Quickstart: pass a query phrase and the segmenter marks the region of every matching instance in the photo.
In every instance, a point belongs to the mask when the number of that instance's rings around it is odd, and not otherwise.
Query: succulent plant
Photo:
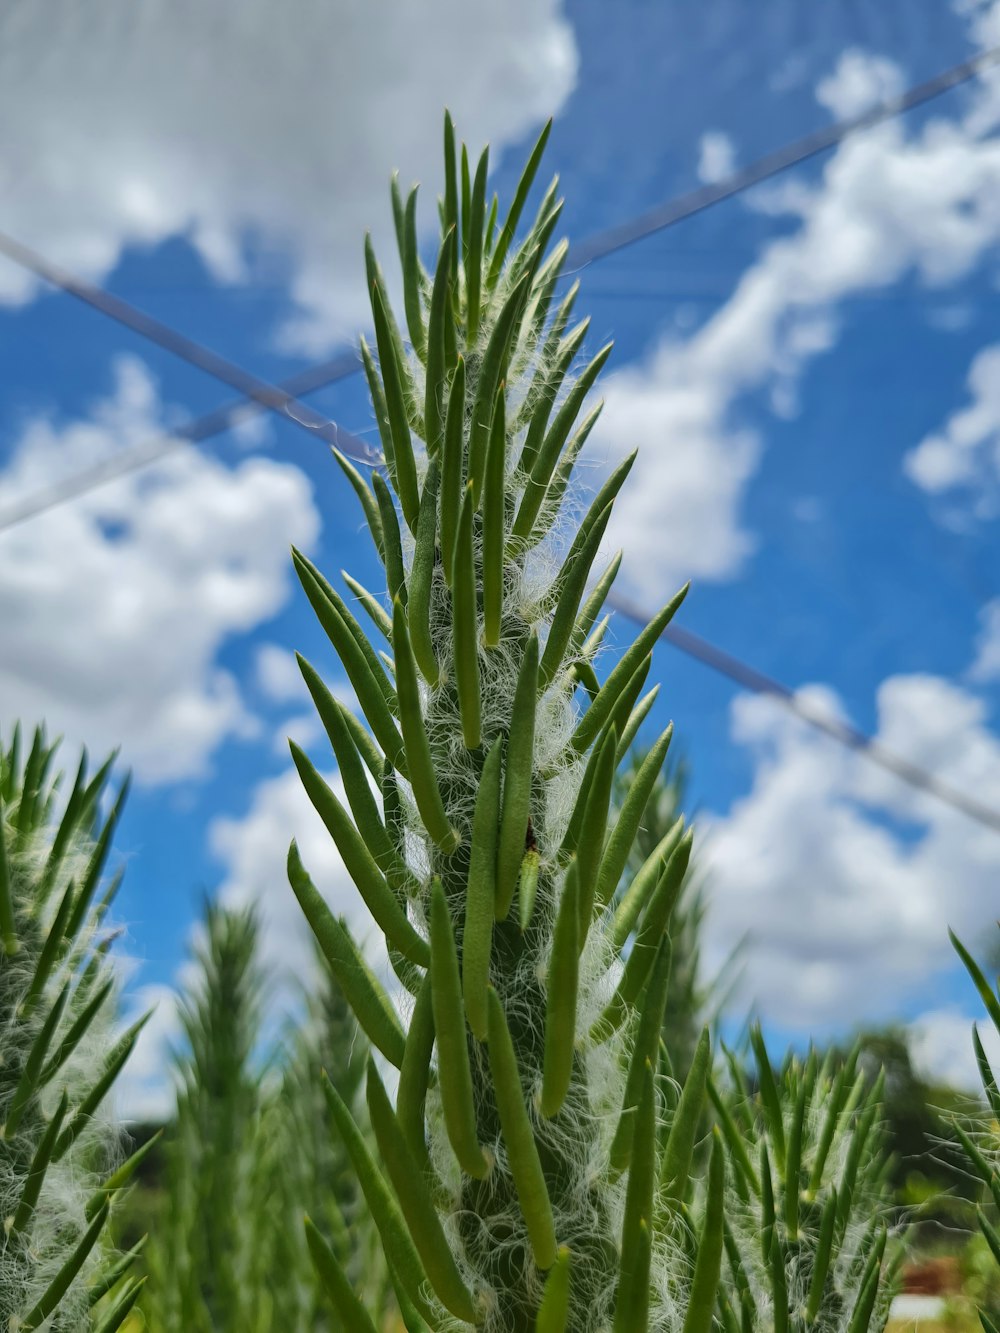
[[[100,814],[112,760],[89,777],[84,753],[70,792],[64,793],[54,763],[57,749],[39,728],[26,755],[22,756],[20,730],[15,728],[9,746],[0,749],[0,1220],[0,1327],[7,1333],[24,1333],[41,1328],[76,1333],[91,1326],[107,1333],[121,1326],[137,1297],[141,1283],[128,1272],[135,1253],[116,1259],[102,1247],[102,1234],[114,1196],[129,1180],[139,1156],[123,1161],[121,1138],[107,1110],[107,1097],[138,1036],[144,1018],[117,1038],[113,1032],[117,983],[109,952],[114,936],[103,925],[122,876],[105,879],[105,870],[127,783],[121,787],[106,818]]]
[[[654,646],[685,595],[674,595],[600,680],[594,667],[608,621],[601,616],[620,558],[597,570],[612,504],[633,462],[619,464],[576,520],[580,492],[573,468],[601,409],[586,407],[610,345],[576,369],[589,324],[570,324],[578,287],[557,288],[567,244],[546,251],[562,210],[553,181],[519,243],[515,240],[549,130],[542,133],[504,216],[486,194],[488,153],[472,165],[446,119],[441,239],[432,273],[423,269],[417,247],[416,194],[392,193],[402,265],[407,347],[370,242],[365,249],[377,349],[361,348],[386,462],[368,481],[340,454],[337,459],[359,498],[385,573],[386,599],[348,578],[353,608],[303,554],[293,553],[302,587],[358,696],[365,726],[334,698],[316,667],[298,660],[341,770],[346,806],[294,743],[293,762],[385,940],[402,1007],[312,881],[293,843],[289,856],[289,882],[380,1061],[368,1064],[367,1097],[377,1156],[332,1087],[325,1090],[377,1226],[409,1328],[482,1327],[492,1333],[660,1329],[682,1321],[687,1333],[710,1327],[721,1258],[724,1155],[715,1143],[701,1244],[692,1264],[665,1221],[688,1171],[700,1099],[667,1122],[659,1070],[660,1036],[669,972],[666,929],[691,852],[690,833],[647,858],[616,897],[646,805],[668,751],[670,727],[654,742],[612,827],[609,813],[614,775],[650,706],[643,692]],[[310,1245],[345,1328],[370,1333],[374,1325],[319,1228],[309,1222]],[[381,1070],[399,1070],[394,1104]]]

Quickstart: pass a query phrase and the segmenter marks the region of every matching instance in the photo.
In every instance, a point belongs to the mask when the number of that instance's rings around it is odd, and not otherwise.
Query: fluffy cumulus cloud
[[[981,608],[979,614],[979,631],[976,638],[974,660],[970,667],[968,674],[971,680],[982,683],[1000,680],[1000,599],[993,599]]]
[[[878,103],[892,99],[903,91],[904,83],[900,69],[893,61],[853,47],[843,53],[834,71],[819,82],[816,88],[816,98],[837,120],[845,120],[862,114]]]
[[[514,0],[501,6],[445,0],[420,5],[291,0],[278,10],[261,0],[225,0],[209,5],[150,0],[138,8],[128,0],[105,0],[97,13],[70,0],[52,0],[44,6],[4,7],[0,15],[0,123],[18,128],[0,163],[0,188],[6,201],[5,227],[58,261],[94,279],[108,273],[126,245],[149,245],[180,233],[190,238],[217,279],[236,282],[249,276],[246,242],[288,272],[297,312],[284,331],[292,345],[317,351],[355,328],[362,316],[363,284],[357,283],[359,236],[376,220],[378,241],[389,243],[387,176],[392,167],[427,183],[424,218],[433,223],[443,105],[448,104],[473,145],[489,138],[499,150],[558,109],[574,83],[577,51],[557,0]],[[0,273],[0,300],[23,301],[35,290],[32,279],[5,265]]]
[[[997,878],[1000,873],[1000,836],[949,807],[915,791],[814,731],[769,698],[741,696],[732,707],[732,736],[753,755],[754,775],[751,790],[722,817],[708,822],[704,852],[711,888],[711,951],[719,959],[746,934],[746,988],[767,1020],[801,1030],[843,1028],[857,1021],[899,1017],[901,1004],[913,1008],[929,978],[955,966],[946,927],[975,943],[995,912]],[[1000,809],[1000,739],[981,700],[952,683],[930,675],[900,675],[884,681],[878,692],[878,741],[991,807]],[[825,689],[810,689],[803,697],[813,708],[837,714],[840,702]],[[940,1041],[940,1022],[925,1042]]]
[[[983,518],[995,515],[1000,474],[1000,345],[994,344],[982,349],[974,358],[968,373],[967,385],[969,402],[955,411],[940,429],[927,435],[904,459],[904,469],[911,480],[928,493],[939,495],[958,490],[967,497],[975,514]]]
[[[741,523],[742,498],[761,460],[761,441],[739,422],[740,399],[749,394],[769,393],[772,410],[783,416],[795,413],[797,391],[805,366],[832,347],[838,336],[838,311],[852,297],[887,288],[913,275],[930,287],[944,288],[970,272],[1000,240],[1000,140],[990,134],[1000,117],[998,85],[987,82],[913,133],[904,121],[892,121],[847,138],[827,162],[817,183],[787,182],[760,196],[766,211],[798,224],[767,246],[741,278],[730,298],[690,337],[666,336],[641,364],[609,379],[605,412],[593,437],[593,456],[612,461],[639,445],[639,462],[615,512],[610,539],[627,547],[625,571],[634,588],[654,596],[685,578],[724,579],[735,576],[755,544]],[[817,95],[836,116],[854,114],[901,87],[901,73],[886,59],[852,49],[820,85]],[[965,448],[964,435],[972,435],[974,447],[994,447],[987,418],[997,396],[985,388],[986,368],[972,389],[988,400],[961,426],[962,444],[935,448],[925,471],[939,476]],[[988,35],[978,15],[975,37],[985,43]]]
[[[700,180],[708,184],[717,182],[732,174],[736,165],[735,149],[732,139],[722,131],[709,131],[702,135],[699,144],[699,157],[697,173]]]
[[[88,493],[85,498],[0,533],[0,692],[6,717],[45,718],[52,729],[99,752],[118,746],[141,782],[168,782],[202,775],[216,747],[228,737],[253,735],[256,724],[235,678],[217,664],[221,645],[232,636],[246,633],[278,611],[290,593],[288,541],[311,544],[320,528],[309,482],[298,468],[262,458],[248,458],[231,468],[195,450],[181,450],[148,469]],[[0,509],[52,481],[163,434],[166,418],[153,381],[139,362],[125,358],[117,363],[114,391],[83,420],[59,426],[43,418],[28,421],[0,478]]]
[[[982,1086],[972,1042],[973,1019],[955,1005],[926,1012],[910,1025],[910,1052],[916,1072],[924,1078],[972,1093],[981,1093]],[[989,1020],[980,1021],[977,1013],[976,1025],[987,1056],[994,1069],[1000,1069],[1000,1038]]]

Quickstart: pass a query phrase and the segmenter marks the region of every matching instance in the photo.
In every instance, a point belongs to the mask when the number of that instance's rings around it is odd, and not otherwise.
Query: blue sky
[[[591,345],[616,338],[605,412],[586,461],[591,480],[637,443],[642,451],[607,546],[625,546],[624,588],[651,608],[692,577],[683,623],[871,732],[899,752],[1000,810],[1000,582],[996,580],[1000,486],[1000,81],[984,79],[584,271],[578,310],[592,315]],[[435,0],[420,12],[294,0],[278,32],[269,6],[225,0],[183,16],[169,3],[150,3],[139,23],[124,0],[101,0],[102,22],[83,28],[73,0],[52,1],[0,20],[0,227],[264,376],[277,380],[346,345],[366,326],[360,240],[367,226],[389,260],[388,173],[423,181],[423,226],[432,245],[441,111],[447,102],[472,145],[491,140],[494,184],[503,197],[544,117],[555,115],[547,166],[562,176],[565,234],[581,239],[1000,42],[1000,5],[831,4],[814,13],[788,3],[621,3],[471,5]],[[311,850],[334,902],[361,922],[357,903],[288,771],[285,734],[317,740],[289,655],[295,647],[337,674],[290,578],[289,542],[372,583],[376,572],[352,497],[320,444],[289,425],[264,420],[0,535],[0,725],[39,717],[96,753],[118,743],[137,780],[119,842],[129,868],[119,905],[134,966],[131,1003],[162,1000],[132,1080],[132,1107],[152,1104],[160,1046],[174,1024],[171,998],[203,892],[262,901],[273,964],[301,972],[307,953],[281,864],[292,834]],[[654,668],[691,769],[711,887],[710,956],[718,959],[749,928],[745,987],[779,1042],[897,1017],[913,1023],[915,1048],[927,1069],[967,1078],[970,989],[950,959],[946,923],[981,942],[997,914],[1000,836],[917,794],[664,646]],[[228,399],[224,388],[4,263],[0,263],[0,507]],[[363,438],[374,430],[362,383],[354,378],[313,395],[311,403]]]

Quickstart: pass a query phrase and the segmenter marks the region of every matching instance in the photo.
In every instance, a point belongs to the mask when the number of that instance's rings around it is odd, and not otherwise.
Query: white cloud
[[[472,146],[491,138],[499,151],[559,108],[576,80],[576,44],[555,0],[514,0],[501,6],[445,0],[419,5],[330,4],[328,0],[290,0],[278,11],[261,0],[218,0],[210,5],[178,5],[166,0],[104,0],[98,14],[69,0],[51,0],[43,5],[0,9],[0,123],[17,129],[1,159],[6,228],[53,259],[95,280],[110,272],[126,245],[150,245],[174,235],[187,235],[219,281],[242,281],[250,275],[245,243],[253,241],[260,272],[289,271],[297,313],[285,333],[296,346],[316,351],[351,332],[363,317],[364,284],[358,280],[361,235],[371,226],[384,250],[389,248],[388,173],[398,164],[405,179],[427,180],[422,220],[434,226],[443,107],[448,104]],[[6,263],[0,272],[0,300],[23,301],[35,291],[35,280]]]
[[[955,966],[946,927],[974,939],[994,912],[1000,861],[1000,836],[948,807],[911,789],[812,730],[769,698],[740,696],[732,707],[732,734],[754,757],[753,787],[724,817],[709,821],[704,855],[711,889],[710,941],[719,959],[748,931],[753,937],[745,955],[747,992],[769,1020],[800,1030],[896,1017],[933,974]],[[985,705],[966,691],[936,676],[911,675],[891,677],[879,687],[877,740],[957,788],[1000,810],[1000,737],[989,727]],[[839,702],[829,691],[815,687],[801,696],[815,709],[839,713]]]
[[[989,1021],[979,1021],[981,1016],[977,1014],[974,1019],[954,1006],[926,1012],[909,1025],[911,1058],[916,1072],[929,1081],[936,1081],[970,1093],[982,1093],[982,1087],[972,1042],[972,1028],[975,1021],[988,1059],[995,1071],[1000,1071],[1000,1038]]]
[[[253,735],[256,726],[234,677],[217,664],[217,653],[227,637],[248,632],[278,611],[290,592],[288,541],[310,546],[320,529],[309,482],[299,468],[262,458],[248,458],[231,468],[196,450],[180,450],[151,467],[0,534],[0,693],[6,718],[39,719],[99,753],[122,743],[124,761],[146,783],[174,781],[203,774],[216,747],[227,737]],[[40,417],[28,422],[0,479],[0,507],[54,479],[164,433],[166,416],[148,372],[133,358],[116,363],[114,394],[96,405],[88,419],[60,426]]]
[[[800,220],[798,229],[770,243],[740,279],[730,299],[688,339],[665,338],[641,364],[609,379],[605,412],[593,436],[593,456],[614,461],[638,445],[639,459],[613,518],[608,540],[626,547],[625,576],[635,589],[658,598],[684,578],[727,579],[736,576],[756,543],[740,519],[743,495],[763,456],[759,437],[740,424],[737,409],[742,396],[765,391],[779,415],[795,413],[797,391],[805,366],[836,344],[840,306],[854,296],[887,288],[912,275],[930,287],[945,288],[973,270],[1000,239],[1000,139],[987,137],[983,108],[990,91],[985,86],[956,120],[937,115],[912,134],[904,121],[889,122],[846,139],[827,162],[819,183],[770,192],[765,201],[768,212]],[[855,51],[844,57],[832,79],[821,86],[828,103],[844,109],[898,84],[899,75],[884,59]]]
[[[897,97],[905,87],[900,68],[892,61],[857,48],[853,48],[843,52],[833,73],[821,80],[816,89],[817,100],[838,120],[845,120],[862,114],[878,103]]]
[[[983,348],[975,357],[968,373],[967,382],[971,403],[954,412],[940,430],[925,437],[904,459],[904,471],[919,487],[934,495],[961,488],[968,492],[974,511],[984,517],[991,513],[1000,473],[1000,343]]]
[[[993,599],[982,607],[979,612],[980,629],[976,639],[976,655],[967,673],[970,680],[978,682],[988,682],[1000,680],[1000,599]]]
[[[738,510],[745,485],[756,470],[760,455],[760,441],[748,431],[726,433],[714,385],[685,378],[689,345],[662,346],[650,365],[623,370],[608,381],[605,391],[605,410],[592,437],[591,454],[623,455],[639,444],[640,454],[613,511],[607,542],[625,549],[624,573],[634,586],[662,600],[687,578],[722,579],[732,576],[754,548],[754,539],[740,528]]]
[[[734,173],[736,161],[735,147],[730,136],[721,131],[710,131],[702,134],[699,143],[699,160],[697,170],[698,178],[703,182],[709,184],[715,183]]]
[[[255,652],[255,674],[258,687],[269,700],[281,703],[293,702],[302,703],[309,697],[294,653],[274,643],[261,643]]]

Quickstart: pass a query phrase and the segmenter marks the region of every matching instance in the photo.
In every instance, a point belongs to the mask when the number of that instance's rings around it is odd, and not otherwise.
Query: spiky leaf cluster
[[[323,958],[317,959],[317,982],[306,1000],[304,1017],[286,1037],[282,1081],[268,1108],[272,1208],[279,1212],[274,1281],[286,1294],[280,1302],[284,1326],[307,1333],[336,1333],[340,1326],[320,1286],[301,1225],[303,1209],[330,1240],[339,1261],[371,1310],[380,1312],[394,1302],[380,1248],[356,1178],[337,1131],[323,1088],[327,1078],[354,1115],[363,1114],[363,1091],[368,1048],[340,988]]]
[[[164,1136],[165,1157],[162,1188],[153,1199],[157,1215],[148,1256],[150,1279],[141,1304],[150,1333],[251,1333],[280,1325],[291,1333],[333,1333],[341,1326],[332,1318],[313,1266],[301,1224],[304,1205],[333,1238],[339,1257],[378,1307],[387,1284],[368,1220],[360,1210],[357,1185],[336,1134],[319,1078],[323,1069],[346,1102],[354,1107],[364,1074],[366,1045],[325,962],[318,967],[319,986],[307,999],[305,1017],[276,1034],[269,1000],[275,995],[273,974],[262,964],[260,922],[255,909],[207,902],[193,952],[189,986],[180,1003],[183,1043],[172,1055],[179,1102]]]
[[[433,271],[424,271],[417,248],[416,195],[393,194],[402,268],[407,347],[370,244],[365,251],[377,349],[361,346],[386,462],[368,481],[338,458],[359,498],[385,573],[386,598],[348,578],[355,608],[372,622],[366,631],[347,602],[303,555],[294,554],[302,586],[355,691],[368,726],[359,726],[307,661],[299,663],[337,759],[348,800],[343,805],[301,749],[291,747],[302,781],[385,939],[410,1010],[408,1024],[291,847],[290,884],[373,1047],[400,1072],[394,1105],[372,1063],[366,1093],[379,1152],[372,1154],[342,1100],[326,1090],[399,1288],[409,1302],[408,1327],[439,1329],[476,1325],[500,1333],[686,1328],[695,1333],[711,1326],[722,1245],[723,1150],[714,1150],[702,1243],[692,1273],[663,1220],[689,1167],[700,1097],[668,1123],[657,1070],[669,965],[665,933],[690,855],[690,834],[642,863],[615,897],[671,736],[661,735],[612,827],[609,815],[614,775],[652,701],[643,694],[653,647],[684,597],[674,596],[600,681],[594,663],[607,623],[601,613],[619,564],[618,556],[591,582],[614,500],[632,464],[626,459],[574,522],[574,465],[600,410],[586,405],[610,347],[577,368],[588,323],[570,324],[577,287],[557,288],[566,245],[546,251],[562,208],[552,182],[521,242],[514,242],[548,131],[537,144],[506,215],[486,195],[487,153],[474,165],[457,146],[448,120],[441,239]],[[371,1331],[372,1321],[318,1228],[309,1227],[310,1244],[345,1328]]]
[[[727,1333],[779,1329],[794,1333],[825,1330],[859,1333],[885,1326],[900,1250],[893,1245],[887,1262],[890,1161],[880,1120],[884,1076],[871,1083],[858,1067],[859,1046],[838,1065],[832,1052],[821,1064],[814,1050],[805,1061],[789,1054],[780,1071],[773,1070],[759,1027],[750,1029],[753,1060],[750,1072],[727,1050],[728,1083],[710,1081],[710,1096],[731,1156],[733,1197],[727,1210],[725,1237],[727,1264],[719,1295],[719,1310]]]
[[[8,746],[0,749],[0,1270],[0,1326],[8,1333],[44,1328],[74,1333],[93,1326],[103,1331],[119,1328],[137,1297],[140,1283],[128,1272],[134,1253],[117,1262],[103,1261],[101,1236],[115,1193],[127,1183],[137,1158],[116,1167],[119,1137],[105,1114],[105,1101],[134,1044],[143,1019],[115,1041],[111,1033],[116,983],[107,955],[114,936],[101,928],[121,878],[105,882],[104,871],[126,790],[121,787],[106,818],[100,814],[111,761],[90,776],[84,754],[68,794],[54,763],[57,749],[39,727],[25,755],[17,727]]]
[[[266,1169],[268,1145],[262,1131],[263,1103],[259,1050],[266,980],[259,960],[257,919],[253,909],[230,909],[207,902],[203,930],[194,952],[195,983],[180,1007],[185,1047],[176,1060],[179,1089],[176,1115],[166,1138],[166,1206],[150,1250],[151,1288],[144,1303],[151,1328],[166,1333],[206,1333],[223,1329],[264,1330],[272,1327],[271,1293],[272,1255],[279,1231],[272,1218]]]

